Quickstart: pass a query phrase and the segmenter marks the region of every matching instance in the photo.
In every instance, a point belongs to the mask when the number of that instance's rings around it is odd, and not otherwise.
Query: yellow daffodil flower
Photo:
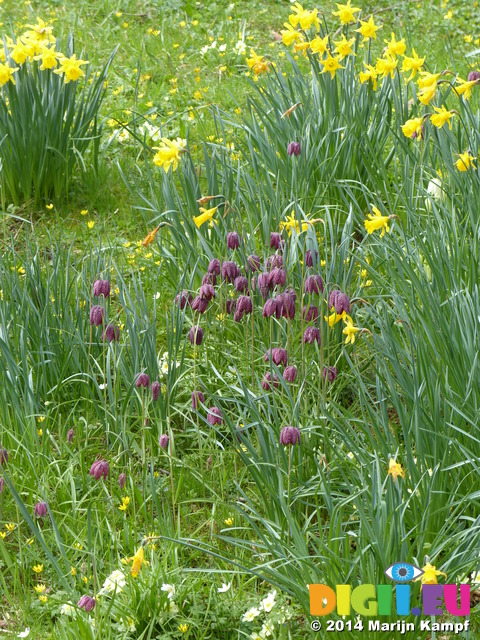
[[[335,310],[333,306],[331,310],[332,312],[330,316],[324,316],[325,321],[328,322],[330,328],[331,328],[336,324],[342,320],[348,320],[349,316],[348,317],[345,310],[341,314],[337,314]]]
[[[376,26],[374,22],[373,14],[368,21],[364,21],[360,20],[361,27],[355,31],[359,32],[363,37],[365,42],[371,39],[371,38],[376,39],[376,31],[382,27]]]
[[[340,61],[349,55],[355,55],[352,49],[352,47],[356,39],[354,38],[347,40],[344,34],[342,34],[342,39],[339,41],[334,41],[335,48],[334,53],[338,53],[338,60]]]
[[[420,72],[420,76],[421,76],[418,80],[418,86],[421,90],[427,87],[431,87],[436,85],[438,81],[441,76],[441,73],[433,74],[426,72]]]
[[[391,78],[394,78],[394,72],[398,65],[398,61],[394,58],[387,52],[386,57],[377,59],[376,66],[377,73],[382,75],[382,77],[387,77],[389,74]]]
[[[346,335],[345,344],[354,344],[357,331],[360,331],[360,328],[353,325],[353,321],[351,317],[347,316],[344,320],[346,324],[345,328],[344,328],[342,333]]]
[[[433,84],[435,85],[425,87],[419,91],[418,96],[419,101],[424,105],[427,106],[435,96],[437,88],[437,84]]]
[[[373,89],[376,90],[377,88],[377,80],[378,74],[375,67],[371,65],[364,62],[365,70],[359,73],[359,78],[361,83],[364,84],[365,82],[372,81],[373,85]]]
[[[309,43],[312,52],[322,55],[327,51],[328,43],[328,36],[321,38],[317,36]]]
[[[318,30],[320,25],[319,24],[318,13],[317,8],[311,11],[307,10],[304,10],[300,3],[296,2],[292,9],[294,13],[289,16],[290,24],[294,27],[298,27],[300,24],[301,29],[305,31],[309,29],[313,26]]]
[[[266,73],[268,70],[269,62],[264,60],[264,56],[258,56],[252,48],[250,51],[251,58],[247,58],[247,64],[249,68],[253,71],[256,76],[262,73]]]
[[[444,106],[440,107],[442,108],[434,107],[436,113],[432,115],[430,119],[433,125],[438,128],[442,128],[447,121],[449,126],[450,130],[452,129],[451,120],[454,115],[454,113],[448,110]]]
[[[213,216],[218,208],[218,206],[211,209],[205,209],[204,207],[200,207],[201,215],[197,216],[193,218],[194,222],[199,229],[204,223],[209,221],[211,224],[216,221],[213,220]]]
[[[459,154],[459,158],[455,164],[456,168],[461,172],[466,172],[471,166],[473,169],[477,169],[473,163],[473,161],[477,159],[471,155],[467,150],[466,152]]]
[[[419,117],[407,120],[402,126],[402,131],[406,137],[411,138],[414,134],[421,135],[421,129],[423,121],[423,117]]]
[[[341,66],[338,58],[331,56],[329,52],[326,59],[322,61],[323,69],[321,73],[325,73],[329,72],[333,80],[335,74],[338,69],[342,69],[345,68]]]
[[[455,90],[457,94],[462,95],[467,100],[469,100],[471,96],[472,88],[474,85],[479,84],[480,80],[465,81],[460,78],[456,79],[461,83],[455,86]]]
[[[385,44],[387,45],[387,49],[389,53],[392,57],[404,55],[406,49],[406,45],[404,39],[397,41],[394,33],[392,32],[390,41],[384,40]]]
[[[42,47],[39,55],[34,56],[34,60],[40,60],[42,63],[40,67],[40,70],[54,69],[57,65],[58,59],[62,57],[53,47]]]
[[[364,223],[366,229],[369,235],[376,230],[383,229],[379,237],[383,237],[386,230],[388,233],[389,229],[388,223],[390,218],[389,216],[383,216],[377,207],[372,206],[372,210],[375,214],[368,214],[367,219]]]
[[[354,14],[360,12],[360,8],[354,7],[351,6],[351,0],[347,0],[347,4],[336,4],[338,11],[336,12],[332,12],[332,15],[338,16],[342,24],[347,24],[356,20]]]
[[[301,223],[295,218],[295,214],[293,211],[288,217],[287,215],[286,221],[281,221],[279,225],[281,231],[286,228],[290,236],[294,229],[296,233],[299,234],[304,231],[306,231],[311,223],[307,221]]]
[[[285,30],[281,30],[282,40],[286,46],[290,46],[296,42],[303,39],[303,37],[301,33],[295,30],[295,29],[292,25],[288,23],[284,23]]]
[[[163,146],[153,148],[157,151],[153,159],[153,163],[157,166],[162,167],[167,174],[171,166],[173,171],[177,169],[180,158],[180,155],[186,145],[186,140],[179,138],[175,140],[169,140],[168,138],[162,137],[161,141]]]
[[[389,462],[389,466],[388,475],[391,475],[395,483],[397,477],[401,477],[404,478],[405,476],[404,470],[403,470],[402,466],[398,463],[392,458],[390,458]]]
[[[82,60],[77,60],[75,53],[70,58],[64,57],[60,60],[60,65],[58,69],[54,69],[54,73],[58,75],[64,74],[65,85],[71,81],[77,81],[81,77],[85,75],[84,71],[80,67],[89,63]]]
[[[18,71],[18,67],[14,68],[6,64],[0,63],[0,86],[4,86],[9,81],[15,84],[15,80],[13,76],[14,72]]]
[[[441,575],[446,578],[447,576],[444,572],[438,571],[435,566],[428,562],[423,568],[424,573],[416,580],[421,580],[422,585],[425,584],[438,584],[437,576]]]
[[[412,49],[413,57],[409,57],[405,56],[402,63],[402,71],[405,72],[411,71],[411,74],[408,80],[411,81],[420,70],[423,65],[425,61],[425,57],[421,58],[420,59],[414,49]]]

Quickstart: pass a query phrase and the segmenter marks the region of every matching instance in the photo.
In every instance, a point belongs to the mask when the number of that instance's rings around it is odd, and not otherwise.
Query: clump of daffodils
[[[56,49],[57,43],[53,33],[53,27],[46,24],[41,18],[37,18],[37,24],[27,25],[27,30],[20,35],[15,40],[4,35],[6,46],[0,49],[0,87],[10,82],[15,84],[15,76],[25,65],[30,65],[41,71],[52,72],[63,77],[65,84],[77,81],[86,74],[82,68],[89,62],[77,58],[76,54],[66,55]]]

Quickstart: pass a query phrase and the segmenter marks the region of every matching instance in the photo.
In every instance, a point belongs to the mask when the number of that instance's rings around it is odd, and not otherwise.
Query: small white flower
[[[444,194],[443,192],[441,180],[438,178],[434,178],[429,181],[427,188],[427,193],[431,196],[438,200],[442,199]]]
[[[242,617],[242,621],[247,622],[252,622],[256,617],[260,615],[260,611],[257,608],[253,607],[247,611]]]
[[[275,600],[276,592],[275,590],[268,594],[268,595],[261,603],[261,607],[266,613],[270,612],[273,608],[275,604]]]
[[[168,373],[168,363],[167,361],[163,361],[160,368],[161,368],[161,372],[165,375],[169,374]]]
[[[354,455],[353,452],[348,452],[347,457],[352,460],[354,459]]]
[[[471,577],[472,583],[476,584],[480,584],[480,571],[479,571],[471,573]]]
[[[264,623],[260,632],[261,639],[269,636],[273,633],[274,629],[272,624],[271,624],[267,622],[265,623]]]
[[[224,52],[226,50],[227,46],[226,44],[221,44],[223,45],[219,46],[219,52]]]
[[[222,587],[217,588],[217,592],[219,593],[223,593],[227,592],[230,588],[231,587],[231,583],[225,584],[227,583],[222,583]]]
[[[61,614],[70,616],[71,615],[75,612],[75,609],[72,604],[68,603],[64,603],[60,609]]]
[[[24,631],[17,634],[17,637],[20,638],[25,638],[29,636],[30,632],[30,628],[27,627]]]
[[[162,584],[161,589],[163,591],[168,593],[168,598],[171,599],[175,594],[175,586],[170,584]]]
[[[103,390],[107,387],[107,384],[105,383],[103,383],[99,385],[99,387],[102,391]]]
[[[158,291],[155,295],[155,299],[157,300],[160,299],[161,295],[160,291],[159,293]]]
[[[115,591],[119,593],[124,589],[122,588],[126,585],[126,581],[123,572],[119,570],[114,570],[106,579],[101,590],[99,591],[98,595],[103,595]]]

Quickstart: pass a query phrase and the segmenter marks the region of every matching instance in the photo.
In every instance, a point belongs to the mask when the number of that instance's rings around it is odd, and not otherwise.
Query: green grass
[[[51,20],[60,39],[74,31],[77,50],[98,68],[119,44],[101,113],[105,126],[98,169],[78,170],[67,195],[50,209],[27,202],[3,212],[0,270],[0,443],[10,454],[3,470],[7,485],[0,497],[0,582],[6,596],[0,603],[0,619],[15,634],[29,626],[32,638],[246,638],[270,617],[278,640],[309,638],[307,582],[379,583],[384,568],[401,557],[421,566],[430,558],[454,583],[476,570],[480,535],[478,477],[478,290],[478,170],[460,174],[453,164],[459,151],[479,152],[477,94],[468,105],[444,91],[437,103],[456,107],[453,130],[428,127],[423,142],[406,140],[399,127],[413,112],[405,89],[387,79],[377,93],[357,83],[352,65],[332,83],[316,62],[290,52],[276,38],[292,7],[289,2],[205,3],[182,2],[114,3],[16,3],[6,0],[0,5],[5,29],[16,33],[38,16]],[[270,254],[270,234],[293,211],[297,221],[316,220],[305,233],[288,235],[284,256],[287,284],[298,291],[296,320],[263,317],[260,291],[251,292],[255,312],[237,323],[225,311],[225,300],[239,298],[232,285],[220,284],[205,316],[172,304],[177,292],[186,289],[196,295],[210,258],[243,263],[254,252],[264,261]],[[469,3],[451,0],[446,7],[439,2],[358,3],[384,25],[371,52],[379,54],[392,29],[423,55],[430,69],[458,68],[464,78],[477,60],[463,55],[479,46],[480,24]],[[357,333],[355,345],[346,346],[342,322],[331,329],[323,318],[329,311],[323,296],[303,296],[307,249],[320,254],[313,271],[321,271],[327,292],[337,287],[349,294]],[[170,138],[186,137],[189,148],[176,172],[165,177],[137,130],[145,115]],[[94,608],[95,629],[84,612],[71,620],[61,607],[100,590],[107,576],[118,568],[126,572],[124,591]],[[107,345],[89,319],[94,280],[110,279],[113,293],[105,306],[109,321],[120,326],[120,340]],[[288,349],[289,363],[298,366],[298,379],[269,393],[261,384],[264,374],[282,375],[283,368],[265,362],[264,355],[271,345]],[[240,33],[247,46],[277,62],[279,70],[253,83],[243,56],[232,51]],[[395,216],[385,237],[365,234],[364,219],[373,204]],[[199,195],[222,195],[213,227],[194,225]],[[303,307],[319,305],[319,344],[304,344]],[[149,535],[159,536],[144,549],[149,564],[134,579],[124,563]],[[252,625],[241,618],[276,588],[274,613],[259,615]],[[289,450],[277,445],[282,426],[300,426],[302,445]],[[157,403],[134,382],[143,370],[162,385]],[[88,474],[93,461],[101,458],[110,461],[109,478],[96,481]],[[427,184],[441,170],[444,198],[427,197]],[[194,348],[186,336],[197,321],[206,331],[202,345]],[[226,233],[236,229],[243,240],[236,254],[226,249]],[[394,481],[388,474],[389,458],[401,461],[406,478]],[[206,407],[220,406],[224,424],[209,425]],[[303,145],[300,158],[286,156],[287,143],[298,137]],[[149,247],[140,242],[159,221],[167,222]],[[45,499],[49,512],[43,520],[33,519],[34,504]],[[207,406],[192,410],[192,389],[204,392]],[[325,365],[338,367],[338,380],[328,385],[322,374]],[[161,584],[175,584],[174,610]],[[297,100],[303,104],[289,119],[281,116]],[[161,433],[170,436],[168,451],[158,447]],[[127,140],[109,139],[113,131],[129,133]],[[119,473],[126,473],[125,488],[118,486]],[[331,1],[324,8],[331,26]]]

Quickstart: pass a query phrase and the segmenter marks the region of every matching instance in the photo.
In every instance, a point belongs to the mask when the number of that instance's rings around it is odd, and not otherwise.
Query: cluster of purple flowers
[[[218,407],[214,406],[207,409],[207,422],[213,426],[223,424],[223,415],[221,411]],[[205,397],[203,393],[198,390],[194,390],[191,395],[192,408],[195,410],[199,410],[199,405],[205,405]]]
[[[138,388],[142,387],[147,389],[150,387],[151,389],[152,399],[155,403],[158,399],[160,394],[161,386],[159,382],[155,380],[150,386],[150,376],[146,373],[143,372],[136,375],[135,386]]]
[[[120,328],[112,323],[106,324],[106,314],[104,306],[96,304],[92,306],[90,312],[90,326],[103,326],[102,337],[102,341],[114,342],[118,342],[120,334]],[[111,288],[109,280],[95,280],[93,287],[93,294],[96,298],[102,296],[106,298],[110,296]]]

